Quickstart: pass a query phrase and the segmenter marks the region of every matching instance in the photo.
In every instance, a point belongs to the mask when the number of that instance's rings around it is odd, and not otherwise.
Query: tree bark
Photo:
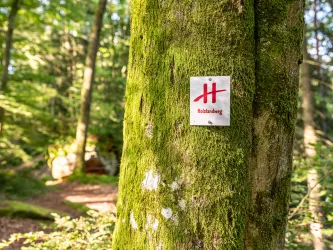
[[[84,158],[85,154],[86,139],[88,130],[89,123],[90,107],[91,102],[92,90],[94,80],[96,59],[99,45],[99,39],[102,26],[103,16],[105,11],[107,0],[100,0],[96,12],[91,34],[88,48],[88,52],[85,63],[84,75],[82,88],[81,95],[81,101],[80,114],[77,127],[76,136],[76,156],[75,167],[76,171],[83,171],[85,162]]]
[[[301,61],[301,54],[303,27],[303,1],[294,1],[290,2],[259,0],[256,5],[255,19],[256,23],[256,89],[253,106],[253,131],[252,152],[250,166],[251,192],[247,227],[246,248],[255,250],[260,249],[284,249],[285,232],[289,207],[291,172],[292,174],[293,147],[295,123],[297,112],[297,100],[299,88],[299,65]]]
[[[9,14],[7,30],[6,37],[3,62],[2,64],[3,66],[2,73],[0,87],[0,94],[4,94],[7,88],[8,76],[8,69],[9,69],[11,53],[13,33],[14,29],[16,16],[20,6],[20,0],[13,0],[11,7],[10,13]],[[5,114],[5,110],[1,107],[0,108],[0,135],[2,134],[3,130]]]
[[[303,23],[302,2],[298,1],[290,3],[279,1],[272,5],[271,1],[208,1],[160,1],[132,0],[131,44],[124,127],[124,144],[120,177],[120,190],[117,208],[117,221],[112,249],[282,249],[288,205],[294,125],[297,106],[298,74]],[[209,127],[189,126],[189,77],[205,76],[231,75],[231,127]],[[276,36],[283,41],[277,43]]]
[[[323,225],[321,219],[320,196],[320,188],[318,172],[316,169],[312,168],[312,160],[316,153],[314,144],[316,144],[317,140],[315,129],[314,117],[313,96],[312,89],[311,72],[310,65],[306,62],[302,64],[302,92],[303,96],[302,105],[303,111],[304,133],[304,141],[306,160],[309,166],[309,169],[307,175],[307,182],[309,193],[309,209],[311,213],[312,220],[310,223],[310,231],[312,235],[313,239],[312,238],[314,249],[317,250],[324,250],[324,243],[323,239],[322,232]],[[307,49],[307,41],[305,36],[303,44],[303,58],[305,62],[309,60]]]

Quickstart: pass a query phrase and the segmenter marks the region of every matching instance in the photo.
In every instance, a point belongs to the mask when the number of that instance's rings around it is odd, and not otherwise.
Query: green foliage
[[[68,200],[64,200],[64,203],[68,206],[80,212],[85,214],[86,213],[91,209],[89,208],[85,205],[81,203],[66,201]]]
[[[54,232],[47,234],[43,232],[32,232],[24,234],[13,234],[9,240],[0,243],[0,249],[10,245],[19,239],[26,239],[25,242],[26,246],[22,247],[23,250],[42,250],[46,249],[51,250],[65,250],[69,249],[74,250],[84,249],[89,250],[104,250],[111,249],[111,238],[114,227],[115,218],[112,214],[104,213],[99,213],[92,210],[88,212],[89,217],[81,217],[77,219],[70,219],[70,217],[61,217],[56,214],[53,215],[55,219],[56,229]]]
[[[67,181],[71,181],[80,183],[85,184],[100,184],[117,185],[118,183],[118,176],[99,175],[91,174],[74,173],[68,177]]]
[[[62,138],[74,138],[76,125],[79,109],[83,70],[90,31],[97,1],[47,1],[23,0],[15,22],[8,87],[7,91],[0,94],[0,106],[6,110],[4,132],[0,140],[0,166],[16,166],[47,150],[48,146],[55,144]],[[122,143],[122,136],[123,98],[126,80],[129,30],[129,18],[127,1],[110,1],[107,7],[100,43],[100,50],[96,64],[97,70],[95,80],[89,134],[97,135],[102,141],[106,138],[112,138],[113,144],[111,149],[120,158]],[[5,34],[10,5],[10,0],[0,4],[0,44],[4,45]],[[3,58],[3,46],[0,52],[0,62]]]
[[[333,87],[332,83],[333,77],[333,72],[332,68],[333,62],[332,58],[333,46],[333,29],[332,25],[333,21],[333,2],[328,0],[322,0],[314,4],[314,0],[306,0],[306,7],[305,19],[306,23],[306,36],[308,48],[308,52],[310,57],[311,75],[313,95],[313,103],[315,111],[314,114],[315,118],[316,128],[325,133],[320,133],[320,137],[327,139],[325,135],[333,136],[333,130],[331,129],[333,126]]]
[[[59,214],[63,216],[67,216],[69,214],[62,212],[61,212],[38,206],[23,202],[19,201],[11,201],[9,200],[4,202],[0,203],[0,216],[18,217],[23,218],[39,219],[44,220],[53,220],[54,218],[51,214],[55,213]]]
[[[2,196],[6,198],[14,199],[21,198],[26,198],[37,195],[41,194],[49,188],[45,186],[45,182],[42,180],[34,178],[33,174],[31,169],[25,169],[18,171],[11,170],[5,169],[0,169],[0,198]]]
[[[327,248],[331,247],[333,236],[332,226],[333,198],[332,200],[333,186],[333,150],[332,146],[333,126],[333,89],[332,85],[333,75],[332,67],[333,63],[332,57],[333,39],[332,27],[333,15],[333,2],[325,0],[321,1],[306,0],[305,3],[305,13],[307,50],[309,58],[306,62],[310,69],[310,74],[312,86],[313,112],[314,119],[313,124],[316,131],[317,141],[321,142],[316,145],[316,157],[310,160],[305,158],[304,153],[304,130],[301,104],[296,128],[296,132],[294,170],[292,181],[292,190],[290,208],[289,223],[286,238],[286,245],[287,249],[313,249],[312,235],[310,231],[310,224],[313,220],[309,207],[309,191],[307,185],[307,174],[309,169],[314,169],[319,173],[320,196],[320,200],[319,204],[321,211],[322,222],[323,226],[322,233]],[[304,95],[310,93],[301,93],[299,103],[299,105]]]
[[[286,237],[286,249],[312,249],[312,237],[310,231],[309,224],[312,219],[309,210],[309,203],[307,183],[307,173],[310,167],[316,169],[320,175],[318,185],[321,185],[321,194],[320,205],[322,209],[323,235],[327,242],[332,241],[333,239],[333,230],[331,230],[333,226],[333,147],[325,146],[319,143],[316,146],[317,155],[313,159],[313,161],[309,162],[302,158],[295,159],[294,164],[295,168],[292,179],[292,190],[290,206],[290,212],[288,225],[288,229]]]

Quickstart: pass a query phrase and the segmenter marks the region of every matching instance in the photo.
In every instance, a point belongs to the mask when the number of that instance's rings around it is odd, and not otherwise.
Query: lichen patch
[[[131,211],[130,216],[130,223],[133,229],[138,229],[138,226],[136,221],[134,217],[133,211]]]
[[[181,199],[178,201],[178,204],[181,210],[184,211],[186,207],[186,203],[185,200]]]
[[[146,131],[145,131],[148,138],[151,139],[152,139],[153,135],[153,126],[151,121],[149,121],[146,127]]]
[[[161,212],[162,216],[168,220],[169,219],[172,217],[172,209],[170,208],[162,208]]]
[[[180,185],[175,181],[174,181],[169,185],[172,191],[175,191],[179,189],[180,187]]]
[[[145,228],[146,228],[147,231],[150,227],[152,230],[152,231],[156,231],[158,228],[159,222],[155,217],[154,219],[151,215],[147,215],[147,223]]]
[[[160,243],[156,248],[156,250],[162,250],[163,249],[163,245]]]
[[[151,225],[151,229],[154,231],[156,231],[158,228],[159,223],[157,219],[155,219],[153,223]]]
[[[179,223],[178,216],[179,215],[175,214],[173,215],[172,215],[171,219],[177,226]]]
[[[150,191],[157,190],[160,180],[160,176],[158,174],[154,174],[152,170],[150,170],[146,173],[145,178],[142,183],[142,187]]]

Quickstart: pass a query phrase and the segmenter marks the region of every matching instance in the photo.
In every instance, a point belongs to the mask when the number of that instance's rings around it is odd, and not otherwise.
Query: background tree
[[[2,72],[0,89],[0,93],[4,93],[7,87],[8,77],[8,73],[10,62],[11,50],[12,44],[12,40],[14,28],[15,23],[16,15],[19,9],[20,1],[21,0],[13,0],[12,3],[8,20],[8,23],[6,37],[5,47],[2,66]],[[3,129],[4,118],[5,114],[5,110],[1,107],[0,108],[0,136]]]
[[[77,127],[76,138],[76,152],[75,169],[84,169],[84,161],[86,141],[88,131],[89,121],[89,116],[91,103],[92,87],[94,80],[96,60],[99,44],[99,39],[102,26],[103,17],[106,6],[107,0],[100,0],[98,5],[92,30],[89,43],[88,52],[86,59],[84,73],[83,84],[81,94],[81,103],[80,114]]]
[[[331,203],[332,199],[331,193],[333,189],[332,182],[333,165],[332,160],[332,117],[331,113],[332,107],[332,72],[331,68],[332,60],[332,37],[330,27],[333,17],[331,1],[306,1],[305,19],[306,23],[306,30],[303,48],[303,61],[301,77],[302,94],[298,100],[302,100],[297,125],[295,156],[295,170],[293,176],[292,195],[286,248],[291,249],[325,249],[331,247],[333,233],[330,229],[333,225],[332,216],[333,212]]]
[[[117,211],[118,222],[115,230],[114,249],[131,249],[135,248],[166,249],[283,249],[284,235],[288,205],[295,117],[297,109],[298,71],[303,25],[302,1],[290,3],[279,1],[273,2],[263,1],[243,3],[214,1],[177,2],[169,1],[159,2],[138,0],[132,2],[132,12],[130,68],[126,92],[125,134],[120,183],[120,192]],[[189,109],[188,96],[190,76],[230,75],[232,80],[231,127],[189,127]]]
[[[65,1],[48,1],[26,0],[21,4],[21,8],[17,15],[15,31],[13,37],[15,44],[12,50],[10,81],[5,95],[1,95],[0,106],[4,108],[7,114],[5,128],[3,135],[0,139],[0,165],[10,168],[30,161],[40,154],[46,155],[51,163],[52,158],[48,148],[63,148],[74,141],[76,127],[72,125],[77,122],[80,108],[80,95],[82,84],[83,72],[90,33],[97,5],[96,1]],[[106,155],[116,153],[117,157],[121,156],[122,138],[122,132],[123,97],[127,67],[128,41],[129,31],[128,27],[129,15],[126,1],[116,1],[108,4],[101,36],[100,51],[97,57],[94,100],[92,104],[92,116],[90,120],[89,133],[98,138],[98,151]],[[0,34],[0,42],[3,46],[0,55],[2,61],[5,42],[6,27],[9,14],[11,1],[0,2]]]
[[[138,186],[142,185],[145,172],[140,168],[144,165],[167,177],[162,181],[166,185],[155,198],[162,200],[164,209],[170,207],[173,212],[179,209],[177,197],[181,197],[180,206],[194,204],[186,217],[193,246],[202,246],[208,229],[216,224],[210,222],[208,196],[195,184],[211,183],[206,179],[213,178],[219,184],[211,190],[221,194],[215,204],[228,203],[225,211],[218,211],[218,218],[225,217],[225,222],[230,224],[223,233],[225,240],[238,237],[241,242],[245,230],[239,222],[246,218],[248,225],[247,241],[259,248],[268,242],[282,242],[282,226],[285,221],[281,219],[285,213],[286,199],[281,199],[289,191],[271,181],[276,177],[276,183],[285,175],[276,170],[277,165],[288,173],[289,169],[280,167],[291,165],[277,162],[274,152],[280,155],[291,151],[290,134],[281,137],[281,127],[274,125],[274,118],[264,123],[262,116],[268,110],[283,119],[282,127],[291,116],[292,110],[285,112],[283,108],[296,107],[280,100],[291,93],[283,91],[287,78],[296,75],[287,62],[286,51],[295,51],[292,39],[285,39],[284,32],[279,33],[287,27],[280,24],[287,21],[285,5],[280,3],[250,2],[226,5],[213,2],[216,8],[203,5],[208,3],[199,2],[185,7],[168,2],[159,3],[157,11],[163,10],[160,19],[155,17],[155,6],[142,1],[140,20],[145,25],[134,24],[141,29],[135,33],[134,49],[143,48],[129,67],[146,70],[138,79],[146,84],[136,89],[132,81],[127,99],[136,101],[141,112],[137,114],[147,125],[142,125],[127,118],[127,127],[143,133],[152,131],[152,139],[147,142],[144,136],[133,135],[127,136],[126,154],[132,150],[141,153],[140,157],[124,160],[132,167],[138,164]],[[5,121],[0,139],[0,203],[8,193],[12,200],[23,194],[28,197],[44,190],[44,177],[36,181],[36,172],[45,171],[55,157],[74,152],[76,125],[80,111],[80,95],[87,51],[98,0],[51,0],[23,0],[15,19],[6,90],[0,92],[0,107],[6,111]],[[331,0],[306,0],[306,11],[305,15],[308,58],[304,58],[310,74],[313,111],[312,116],[316,144],[309,143],[316,155],[309,160],[306,154],[302,102],[305,96],[299,95],[299,106],[294,153],[294,166],[286,249],[314,249],[314,243],[310,225],[315,221],[311,211],[315,200],[318,205],[322,239],[325,248],[333,248],[333,152],[332,148],[333,126],[332,64],[333,14]],[[122,150],[122,132],[129,38],[129,9],[125,0],[114,0],[107,3],[96,61],[96,72],[93,88],[88,135],[88,148],[94,146],[99,156],[116,155],[119,161]],[[234,125],[230,128],[205,128],[204,132],[187,126],[187,120],[173,104],[187,108],[188,77],[196,74],[231,74],[233,81],[233,106],[236,112],[233,122],[249,121],[244,125],[235,125],[240,133],[233,131]],[[1,0],[0,5],[0,73],[4,70],[7,31],[13,0]],[[244,156],[252,150],[251,163],[251,184],[259,183],[262,189],[254,189],[251,196],[248,190],[254,185],[247,183],[242,190],[234,189],[237,183],[227,179],[222,188],[218,180],[230,175],[239,181],[246,179],[241,170],[248,167],[248,156],[240,157],[226,154],[230,149]],[[153,205],[151,210],[143,209],[146,220],[133,209],[133,217],[139,226],[145,226],[156,211],[159,223],[164,220],[159,209],[145,192],[144,200]],[[317,172],[319,197],[314,200],[307,183],[309,167]],[[222,141],[224,158],[203,150]],[[202,134],[216,141],[196,149],[192,141],[199,139]],[[240,202],[242,207],[249,207],[250,213],[241,214],[241,208],[229,217],[224,214]],[[217,17],[218,23],[223,24],[227,16],[229,26],[213,28],[216,24],[208,17]],[[220,166],[221,172],[204,164],[206,158]],[[192,184],[180,182],[184,176],[194,185],[193,190],[189,188]],[[240,237],[230,234],[240,226]],[[251,128],[244,129],[250,122],[253,117],[255,125]],[[200,9],[212,14],[201,18]],[[179,228],[183,227],[181,220],[183,213],[178,213]],[[241,111],[239,103],[247,107],[248,113]],[[241,138],[251,138],[252,144],[246,144]],[[217,234],[213,241],[218,245],[221,240]],[[230,143],[235,137],[241,147]],[[134,114],[135,106],[129,105],[129,112]],[[182,183],[174,193],[169,185],[177,189],[176,183]],[[248,41],[242,41],[244,34],[249,34]],[[262,134],[272,135],[264,141]],[[141,97],[133,95],[137,91],[142,94],[142,103]],[[244,149],[245,145],[253,145],[252,149]],[[235,23],[243,28],[234,30]],[[129,146],[130,141],[135,141],[135,147]],[[279,161],[291,161],[287,156]],[[153,233],[152,227],[148,225],[148,231]],[[223,9],[223,13],[217,13],[218,8]],[[152,27],[142,29],[152,22]],[[219,60],[209,60],[220,55]],[[273,146],[267,147],[272,141],[276,142]],[[136,138],[143,138],[140,145]],[[95,177],[83,176],[94,181]],[[176,204],[171,208],[170,199]],[[265,85],[277,82],[281,85]],[[143,151],[147,144],[151,149]],[[240,200],[232,192],[238,192]],[[175,175],[179,180],[171,180]],[[200,223],[195,224],[197,216]],[[296,88],[290,88],[295,94]],[[282,182],[288,182],[288,176]],[[179,165],[186,165],[184,170]],[[240,35],[242,29],[247,31]],[[159,52],[151,52],[157,48]]]
[[[324,245],[323,241],[322,230],[323,226],[321,220],[320,193],[320,188],[319,177],[317,169],[312,168],[312,160],[316,153],[315,149],[315,145],[317,141],[314,123],[314,118],[313,97],[312,90],[310,65],[308,63],[309,58],[307,50],[307,41],[305,36],[303,43],[303,58],[305,62],[302,65],[302,83],[303,105],[304,135],[304,139],[305,153],[309,166],[309,170],[307,176],[307,181],[309,196],[309,209],[312,215],[311,216],[313,220],[310,225],[311,232],[313,236],[313,241],[314,249],[319,250],[324,250]]]

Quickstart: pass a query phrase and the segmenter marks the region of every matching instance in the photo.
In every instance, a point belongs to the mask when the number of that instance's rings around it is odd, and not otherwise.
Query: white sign
[[[206,76],[202,77],[190,77],[190,125],[217,126],[230,126],[230,76]]]

